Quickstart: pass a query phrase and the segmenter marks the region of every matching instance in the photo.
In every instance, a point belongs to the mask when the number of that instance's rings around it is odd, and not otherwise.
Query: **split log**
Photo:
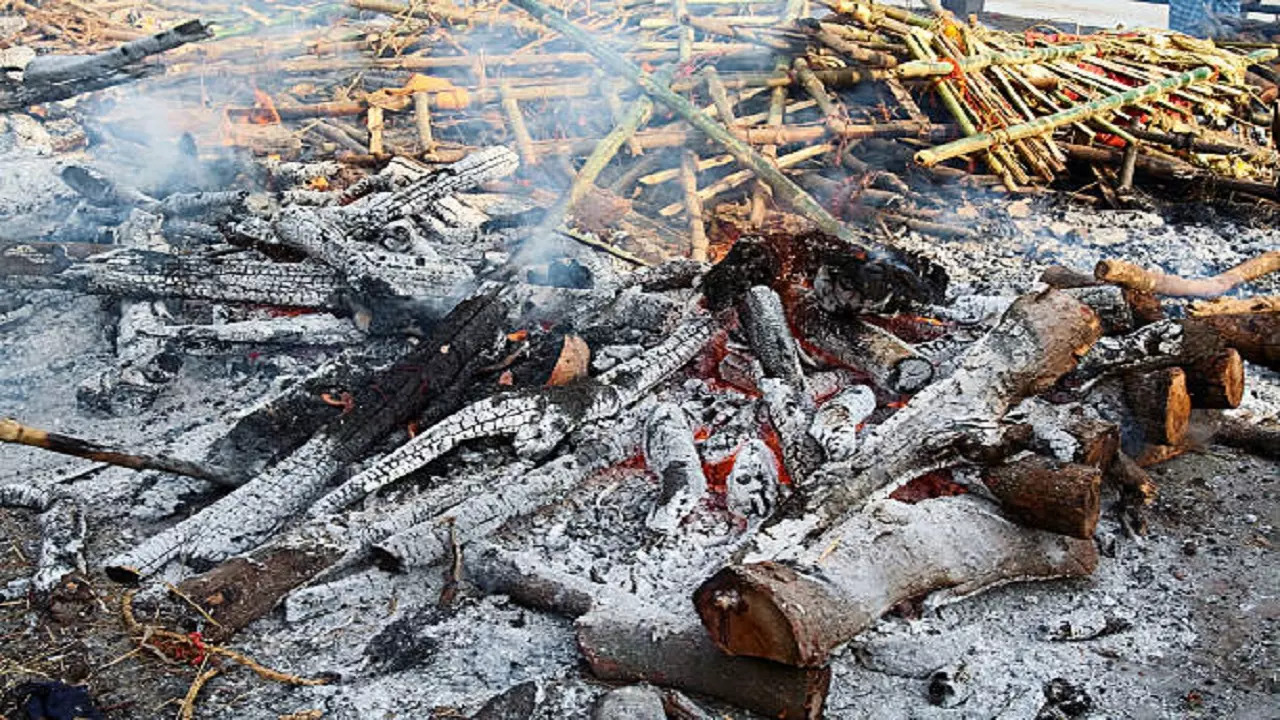
[[[1099,262],[1095,270],[1095,276],[1102,281],[1161,295],[1185,297],[1215,298],[1224,294],[1237,286],[1280,270],[1280,250],[1264,253],[1213,277],[1196,279],[1187,279],[1165,274],[1157,270],[1148,270],[1122,260],[1110,259]]]
[[[829,668],[801,669],[755,659],[726,655],[715,647],[691,610],[670,610],[552,569],[536,557],[487,546],[464,554],[466,577],[487,592],[505,594],[524,605],[577,619],[578,644],[594,675],[604,681],[649,682],[718,698],[767,717],[820,718],[830,680]]]
[[[729,565],[705,582],[694,594],[694,604],[714,642],[729,654],[763,658],[799,667],[819,667],[827,662],[832,651],[867,628],[898,602],[942,589],[950,601],[1016,580],[1076,577],[1090,574],[1097,565],[1097,553],[1092,541],[1019,527],[973,497],[958,496],[930,500],[912,505],[885,500],[850,518],[830,532],[795,548],[787,561]]]
[[[236,487],[243,482],[223,469],[164,455],[138,453],[61,434],[53,433],[23,425],[12,418],[0,418],[0,442],[20,444],[137,470],[148,469],[178,474],[205,480],[226,487]]]
[[[1185,438],[1190,423],[1191,399],[1188,393],[1186,374],[1181,368],[1167,368],[1146,373],[1136,373],[1125,376],[1125,390],[1129,405],[1148,443],[1164,445],[1180,445]]]
[[[1072,463],[1061,464],[1049,458],[1031,453],[1023,453],[998,466],[988,469],[983,481],[998,500],[1007,517],[1024,526],[1084,539],[1092,538],[1100,515],[1102,470],[1094,466]]]
[[[645,425],[644,454],[647,469],[658,477],[660,485],[658,502],[648,515],[646,524],[649,529],[665,534],[675,533],[684,518],[694,511],[707,492],[708,487],[701,460],[694,442],[693,432],[683,410],[675,404],[664,403],[655,406]]]
[[[763,530],[757,546],[794,545],[802,535],[824,531],[874,495],[885,495],[921,473],[954,464],[961,459],[964,446],[972,445],[984,429],[993,429],[1009,409],[1025,398],[1043,391],[1075,366],[1076,359],[1098,339],[1101,330],[1095,313],[1063,292],[1051,290],[1018,298],[990,332],[964,352],[952,377],[928,386],[884,422],[871,429],[850,461],[829,463],[819,470],[799,507],[780,513],[773,527]]]
[[[1245,360],[1280,372],[1280,313],[1262,312],[1236,314],[1203,316],[1185,321],[1187,323],[1203,323],[1219,336],[1226,346],[1236,349]]]
[[[133,582],[178,557],[198,565],[221,560],[254,547],[283,524],[301,513],[340,470],[357,460],[388,433],[415,418],[430,404],[433,419],[456,408],[474,372],[491,360],[486,357],[501,329],[508,307],[502,299],[487,294],[464,302],[444,319],[423,346],[385,372],[380,380],[365,388],[353,388],[352,411],[330,422],[300,448],[243,486],[189,518],[107,561],[107,575],[118,582]]]
[[[213,36],[211,28],[200,20],[193,20],[152,36],[136,40],[99,54],[70,56],[48,55],[35,57],[22,68],[19,83],[7,77],[0,84],[0,113],[18,110],[36,104],[61,100],[162,72],[163,65],[141,63],[144,58]]]
[[[933,364],[910,345],[883,329],[857,319],[842,319],[824,310],[815,303],[803,301],[793,306],[792,319],[800,336],[813,346],[842,364],[870,375],[878,386],[895,393],[908,394],[918,392],[934,379]]]

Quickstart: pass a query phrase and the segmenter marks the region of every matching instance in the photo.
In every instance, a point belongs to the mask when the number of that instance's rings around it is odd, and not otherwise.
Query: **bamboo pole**
[[[761,179],[757,178],[752,195],[750,208],[749,221],[753,226],[758,226],[763,222],[767,209],[768,202],[772,194],[768,185]],[[787,92],[787,86],[778,86],[773,88],[765,123],[768,128],[780,127],[785,120]],[[761,153],[768,163],[775,163],[777,155],[777,142],[762,147]],[[785,73],[787,66],[786,60],[780,58],[777,62],[775,70],[780,73]]]
[[[521,156],[522,163],[527,167],[532,167],[538,165],[538,157],[533,148],[533,142],[517,100],[512,94],[508,85],[504,84],[500,87],[501,105]]]
[[[724,177],[696,193],[700,201],[708,201],[716,196],[739,186],[753,178],[750,170],[740,170]],[[795,166],[806,160],[819,156],[833,150],[833,146],[829,144],[820,144],[806,147],[778,158],[776,162],[778,168],[785,169]],[[682,203],[678,202],[666,206],[659,210],[659,214],[665,217],[670,217],[680,212],[683,207]]]
[[[951,158],[989,149],[995,145],[1044,134],[1064,125],[1083,120],[1130,105],[1159,97],[1179,88],[1210,79],[1215,72],[1210,66],[1202,66],[1161,81],[1138,87],[1024,123],[981,133],[933,148],[922,150],[915,154],[915,162],[928,167]],[[1247,57],[1257,63],[1267,56],[1274,57],[1275,51],[1266,50],[1252,53]]]
[[[867,257],[866,238],[856,233],[826,210],[802,189],[748,145],[699,110],[682,97],[660,84],[648,73],[644,72],[616,52],[603,46],[575,25],[551,11],[537,0],[511,0],[512,4],[525,10],[552,29],[591,52],[609,69],[631,80],[652,97],[670,108],[709,138],[720,144],[773,189],[776,198],[813,222],[819,229],[848,243],[859,257]]]
[[[424,155],[430,155],[434,152],[436,144],[433,137],[431,113],[431,99],[429,93],[423,92],[415,92],[413,97],[416,127]]]
[[[371,155],[380,155],[384,153],[384,139],[383,135],[384,127],[384,117],[383,108],[376,106],[369,106],[367,114],[367,128],[369,132],[369,151]]]

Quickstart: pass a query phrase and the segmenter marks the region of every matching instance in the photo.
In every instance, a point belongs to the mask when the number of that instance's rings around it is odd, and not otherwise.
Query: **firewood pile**
[[[1011,582],[1089,577],[1103,561],[1094,535],[1105,512],[1140,539],[1159,489],[1146,470],[1211,440],[1274,459],[1280,431],[1237,414],[1252,374],[1280,370],[1280,252],[1271,248],[1209,276],[1182,277],[1112,254],[1091,269],[1053,265],[1021,292],[987,296],[955,288],[929,242],[981,239],[954,207],[1059,187],[1118,206],[1169,187],[1266,204],[1277,194],[1270,105],[1252,80],[1276,50],[1240,52],[1157,31],[1013,35],[939,13],[924,17],[892,5],[620,0],[549,7],[532,0],[491,5],[358,0],[264,14],[246,5],[241,25],[185,21],[149,33],[106,13],[66,22],[60,3],[15,4],[22,21],[0,26],[6,74],[0,95],[7,131],[46,140],[67,217],[0,244],[0,284],[19,298],[95,295],[110,302],[115,354],[107,370],[77,379],[76,400],[87,417],[133,418],[161,407],[190,366],[278,353],[291,380],[163,449],[44,428],[3,406],[0,441],[201,484],[189,510],[94,546],[76,482],[0,484],[0,505],[35,511],[43,541],[31,574],[3,592],[36,605],[73,577],[127,586],[124,629],[139,647],[172,660],[203,659],[181,710],[188,718],[219,657],[282,684],[353,682],[321,666],[271,670],[226,647],[272,617],[303,625],[341,605],[413,619],[492,594],[572,621],[578,649],[593,678],[621,686],[596,703],[596,718],[705,717],[683,691],[768,717],[823,717],[837,653],[890,611],[925,612]],[[126,117],[153,112],[152,101],[169,108],[175,146],[128,138]],[[540,702],[518,686],[474,717]],[[402,597],[387,589],[398,576],[432,589]],[[409,661],[365,658],[355,677]],[[1212,439],[1193,432],[1193,413],[1210,421]],[[61,57],[57,37],[86,52]],[[0,323],[22,323],[18,301]]]

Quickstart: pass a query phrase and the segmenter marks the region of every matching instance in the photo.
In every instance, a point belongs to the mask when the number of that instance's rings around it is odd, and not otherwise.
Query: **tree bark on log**
[[[728,566],[702,584],[694,594],[694,604],[714,642],[728,653],[766,659],[799,667],[819,667],[827,662],[832,651],[867,628],[896,603],[936,590],[947,590],[946,599],[955,599],[1015,580],[1079,577],[1090,574],[1097,565],[1097,553],[1092,541],[1019,527],[982,502],[970,497],[960,496],[930,500],[912,505],[887,500],[851,517],[825,535],[805,542],[785,564],[772,561]]]
[[[1209,328],[1219,336],[1225,345],[1236,349],[1245,360],[1280,372],[1280,313],[1264,313],[1253,313],[1203,316],[1184,321],[1186,323],[1200,323]]]
[[[820,718],[830,680],[829,668],[800,669],[754,659],[726,655],[714,646],[691,609],[671,611],[578,577],[549,569],[536,556],[507,551],[492,545],[480,545],[463,554],[466,578],[488,593],[507,595],[520,604],[577,619],[578,644],[594,675],[605,681],[637,682],[644,681],[719,698],[767,717]]]
[[[861,441],[857,455],[849,461],[826,464],[814,475],[812,487],[799,489],[805,494],[800,505],[782,513],[762,534],[783,545],[795,543],[794,532],[823,532],[875,494],[884,495],[923,472],[951,465],[960,460],[963,446],[972,443],[976,433],[997,427],[997,423],[1015,404],[1052,386],[1100,336],[1100,326],[1095,312],[1064,293],[1054,290],[1018,298],[988,334],[965,351],[953,376],[925,388],[887,420],[871,429]]]
[[[1195,367],[1187,368],[1187,384],[1193,407],[1205,409],[1230,409],[1239,407],[1243,399],[1245,376],[1243,360],[1239,352],[1233,348],[1227,348],[1222,352]]]
[[[286,521],[302,512],[342,468],[362,457],[370,447],[394,429],[415,418],[429,402],[434,418],[455,409],[471,376],[489,358],[485,357],[500,332],[508,309],[504,300],[487,294],[467,301],[455,308],[421,347],[384,373],[384,380],[354,391],[353,410],[327,424],[303,446],[253,480],[189,518],[107,561],[107,575],[119,582],[133,582],[178,557],[198,565],[221,560],[254,547]]]
[[[1131,409],[1148,443],[1164,445],[1180,445],[1185,438],[1190,423],[1191,399],[1187,389],[1186,373],[1180,368],[1167,368],[1141,374],[1131,374],[1125,377],[1125,391]]]
[[[1024,526],[1084,539],[1092,538],[1100,515],[1102,470],[1095,466],[1073,463],[1063,464],[1033,453],[1023,453],[1000,465],[987,470],[983,481],[998,500],[1007,516]]]
[[[1273,272],[1280,271],[1280,249],[1264,253],[1213,277],[1189,279],[1168,275],[1156,270],[1148,270],[1122,260],[1110,259],[1099,262],[1095,270],[1095,276],[1102,281],[1160,295],[1206,298],[1215,298],[1244,283],[1250,282]]]
[[[1216,443],[1245,450],[1261,457],[1280,459],[1280,427],[1267,427],[1230,417],[1223,417],[1213,439]]]

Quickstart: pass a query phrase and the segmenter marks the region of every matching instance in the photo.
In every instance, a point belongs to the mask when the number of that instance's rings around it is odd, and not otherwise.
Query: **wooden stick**
[[[236,487],[243,484],[243,479],[232,476],[226,470],[168,456],[134,453],[119,448],[25,426],[12,418],[2,418],[0,422],[0,442],[20,444],[137,470],[150,469],[198,478],[226,487]]]
[[[1230,417],[1223,417],[1214,437],[1216,443],[1245,450],[1261,457],[1280,459],[1280,427],[1267,427]]]
[[[1240,285],[1280,270],[1280,250],[1266,252],[1210,278],[1187,279],[1165,274],[1157,270],[1149,270],[1123,260],[1113,259],[1101,260],[1094,271],[1098,280],[1160,295],[1187,297],[1215,298]]]
[[[384,117],[383,108],[376,106],[369,106],[367,114],[367,126],[369,133],[369,151],[371,155],[382,155],[384,151],[383,133],[384,127]]]
[[[431,112],[431,98],[429,93],[423,92],[417,92],[413,94],[415,122],[423,154],[429,156],[434,153],[436,145],[433,135]]]
[[[855,254],[865,257],[867,253],[866,239],[833,216],[802,189],[748,145],[701,112],[689,102],[663,85],[619,54],[596,41],[585,32],[536,0],[511,0],[513,4],[525,10],[549,27],[559,32],[594,55],[611,70],[631,80],[652,97],[666,105],[709,138],[717,142],[773,189],[776,198],[813,222],[823,231],[843,240],[851,246]]]
[[[517,100],[512,94],[509,85],[505,84],[500,88],[501,98],[501,106],[508,121],[509,127],[514,137],[524,166],[531,167],[538,165],[538,156],[533,147],[533,142]]]

